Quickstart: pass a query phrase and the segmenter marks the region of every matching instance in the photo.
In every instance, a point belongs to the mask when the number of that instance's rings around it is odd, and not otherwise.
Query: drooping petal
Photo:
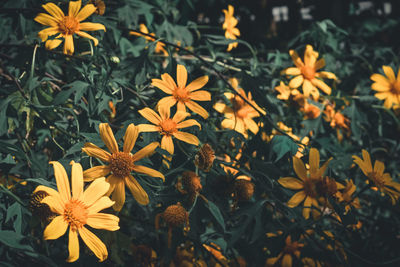
[[[284,187],[289,189],[296,190],[302,189],[304,187],[302,182],[296,178],[290,177],[279,178],[278,183],[280,184]]]
[[[165,150],[171,154],[172,156],[174,153],[174,146],[173,141],[171,136],[163,136],[161,140],[161,148]]]
[[[160,131],[160,127],[155,125],[149,124],[140,124],[139,126],[138,124],[139,130],[139,132],[155,132]]]
[[[87,31],[94,31],[101,30],[106,31],[106,29],[104,25],[99,23],[83,22],[85,23],[80,23],[80,30]]]
[[[70,1],[69,4],[69,10],[68,15],[71,17],[76,17],[78,15],[79,11],[81,8],[81,0],[77,1]]]
[[[318,150],[314,148],[311,148],[309,155],[310,175],[311,174],[312,177],[315,177],[319,170],[320,160],[320,155]]]
[[[59,162],[55,161],[48,162],[53,165],[54,173],[57,185],[57,188],[61,198],[64,203],[70,200],[71,196],[70,185],[68,177],[66,172],[64,168]]]
[[[315,69],[316,71],[324,67],[325,65],[325,61],[323,58],[318,60],[317,61],[315,64]]]
[[[186,90],[189,92],[192,92],[201,88],[205,86],[207,83],[209,79],[209,77],[207,76],[203,76],[196,79],[190,83],[188,84],[190,85],[186,86]]]
[[[43,234],[43,238],[46,240],[52,240],[57,239],[61,236],[64,235],[67,230],[68,226],[68,223],[64,220],[64,216],[61,215],[54,218],[45,229]]]
[[[282,259],[282,265],[280,266],[285,267],[292,267],[292,256],[289,254],[284,254],[283,258]]]
[[[106,182],[110,185],[109,189],[106,193],[105,195],[108,196],[112,195],[111,194],[114,190],[116,185],[120,180],[120,178],[115,176],[115,175],[112,174],[110,175],[106,178]]]
[[[323,164],[319,170],[319,174],[318,175],[319,177],[323,177],[330,162],[333,158],[332,157],[330,158]]]
[[[70,229],[69,234],[68,242],[68,246],[69,256],[66,261],[68,262],[72,262],[76,261],[79,257],[79,252],[80,246],[79,248],[78,232],[75,230]]]
[[[57,48],[62,42],[62,40],[60,39],[54,39],[52,40],[47,40],[45,44],[46,49],[51,50]]]
[[[292,198],[287,202],[287,206],[291,208],[293,208],[297,206],[303,201],[306,196],[304,191],[300,191],[298,192],[292,196]]]
[[[110,231],[115,231],[121,228],[118,226],[119,220],[120,219],[116,216],[111,214],[101,213],[95,213],[97,214],[92,214],[88,216],[87,223],[90,227],[97,229],[102,229]]]
[[[50,27],[40,31],[38,34],[39,37],[43,42],[47,40],[49,35],[50,36],[51,36],[56,34],[60,32],[59,31],[57,25],[56,27]],[[61,43],[62,41],[58,39],[54,39],[56,40],[48,40],[51,41],[59,41]],[[46,45],[46,48],[50,50],[54,48],[48,48]],[[46,44],[47,46],[47,41]]]
[[[139,133],[139,127],[134,125],[132,122],[131,124],[129,124],[126,130],[124,137],[124,141],[123,152],[128,153],[130,153],[134,146],[138,137]]]
[[[47,14],[43,13],[40,13],[33,19],[37,22],[43,25],[54,27],[58,27],[58,22],[60,21],[56,18]]]
[[[312,198],[308,196],[305,198],[304,205],[302,213],[304,218],[307,219],[308,219],[311,211]]]
[[[73,36],[71,35],[66,35],[65,38],[63,53],[68,55],[72,55],[74,53],[74,49]]]
[[[137,165],[136,164],[133,168],[133,171],[140,173],[146,174],[152,177],[154,177],[161,178],[164,182],[165,178],[164,175],[161,173],[160,172],[148,167]]]
[[[113,208],[116,211],[120,211],[122,208],[124,204],[125,200],[125,184],[124,180],[120,179],[119,180],[115,185],[114,192],[113,190],[112,196],[112,200],[115,201]]]
[[[244,118],[244,121],[243,119],[246,128],[250,130],[252,133],[257,134],[259,130],[259,128],[256,122],[253,120],[249,118]]]
[[[84,148],[82,148],[83,153],[84,152],[89,156],[95,157],[103,161],[104,162],[110,162],[111,154],[108,152],[100,148],[94,144],[92,143],[85,143]]]
[[[62,10],[56,5],[53,3],[48,3],[41,6],[45,9],[45,10],[59,21],[63,19],[64,18],[64,14]]]
[[[166,108],[170,108],[175,105],[177,101],[175,97],[173,96],[169,96],[162,98],[157,104],[157,106],[165,106]]]
[[[92,4],[87,4],[80,10],[76,17],[76,19],[80,22],[84,20],[95,12],[98,9]]]
[[[83,173],[84,181],[87,182],[92,181],[97,178],[104,177],[110,173],[111,171],[110,166],[104,166],[100,165],[102,166],[96,166],[86,170]]]
[[[302,160],[296,157],[293,157],[293,167],[295,172],[300,179],[304,181],[307,179],[307,172],[304,164]]]
[[[330,79],[337,80],[337,79],[336,75],[330,72],[322,71],[317,73],[316,72],[315,76],[321,78],[325,78]]]
[[[112,154],[119,151],[118,146],[111,128],[108,123],[100,123],[99,128],[100,132],[100,136],[102,140]]]
[[[298,55],[296,51],[292,50],[290,50],[289,53],[295,65],[299,68],[303,67],[304,65],[304,64]]]
[[[312,84],[319,88],[320,89],[325,93],[328,95],[332,94],[331,93],[331,88],[325,83],[321,80],[314,78],[315,79],[311,80]]]
[[[83,227],[78,230],[81,237],[84,242],[93,253],[98,257],[100,262],[105,261],[103,260],[107,259],[108,255],[107,249],[103,242],[95,235],[87,229]]]
[[[175,87],[171,87],[171,86],[168,82],[158,79],[152,79],[152,85],[158,88],[164,92],[168,94],[172,95],[172,94],[175,89]]]
[[[289,87],[292,88],[296,88],[300,87],[301,83],[302,85],[304,81],[304,79],[303,75],[299,75],[295,77],[289,82]]]
[[[209,115],[207,111],[202,107],[200,105],[193,101],[188,101],[187,103],[186,101],[186,106],[195,113],[199,114],[199,115],[205,119],[207,119]]]
[[[72,166],[71,176],[72,188],[72,197],[76,199],[80,199],[83,195],[83,170],[81,164],[73,162],[72,160],[71,164]]]
[[[302,87],[303,92],[304,96],[309,97],[310,95],[313,91],[315,87],[313,85],[308,79],[305,79]]]
[[[199,142],[198,138],[192,134],[184,132],[178,131],[174,133],[174,137],[184,142],[194,145],[198,146]]]
[[[193,126],[198,126],[201,130],[201,126],[196,120],[192,119],[188,119],[190,120],[183,121],[177,124],[176,128],[179,129],[185,128]]]
[[[156,125],[160,125],[159,124],[162,120],[160,116],[154,111],[151,109],[146,107],[138,112],[145,118],[152,123]]]
[[[98,39],[85,32],[81,31],[76,31],[78,32],[74,32],[78,35],[84,38],[87,38],[93,41],[95,46],[97,46],[99,41],[98,40]]]
[[[83,196],[83,202],[84,202],[86,206],[90,206],[99,199],[106,194],[110,186],[110,184],[106,181],[104,177],[95,180],[90,184],[88,188],[84,191]]]
[[[211,101],[211,93],[207,92],[209,91],[202,90],[198,90],[200,91],[191,92],[189,96],[191,100],[200,101]]]
[[[185,67],[185,66],[178,64],[177,67],[177,83],[179,88],[185,88],[187,81],[187,71]]]
[[[132,195],[139,204],[144,205],[148,205],[149,203],[149,198],[147,194],[142,187],[132,175],[129,175],[129,177],[125,177],[125,183]],[[138,167],[140,166],[135,166]]]
[[[41,191],[43,191],[47,193],[47,194],[51,196],[55,196],[61,199],[61,197],[58,191],[52,188],[46,186],[40,185],[38,186],[37,186],[33,192],[34,193]]]
[[[391,83],[394,83],[396,80],[395,74],[393,70],[390,66],[382,66],[383,70],[385,74],[388,78]]]
[[[132,158],[133,162],[135,162],[145,157],[147,157],[154,153],[155,149],[160,145],[158,142],[153,142],[151,143],[140,150],[133,155]]]
[[[102,210],[110,207],[116,203],[107,196],[103,196],[95,202],[90,206],[89,205],[87,209],[88,211],[88,215],[94,214],[97,213]]]

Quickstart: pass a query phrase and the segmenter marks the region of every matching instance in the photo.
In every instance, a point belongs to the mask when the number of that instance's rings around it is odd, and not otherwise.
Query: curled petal
[[[105,261],[103,260],[107,259],[108,255],[107,249],[103,242],[95,235],[87,229],[83,227],[78,230],[81,237],[84,242],[93,253],[98,257],[100,262]]]

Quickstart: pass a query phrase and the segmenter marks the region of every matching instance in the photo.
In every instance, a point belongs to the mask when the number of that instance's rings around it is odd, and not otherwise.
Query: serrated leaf
[[[275,162],[279,160],[285,155],[289,152],[291,156],[295,155],[298,149],[297,145],[290,137],[282,135],[275,135],[271,141],[271,144],[272,150],[276,155],[276,157]]]

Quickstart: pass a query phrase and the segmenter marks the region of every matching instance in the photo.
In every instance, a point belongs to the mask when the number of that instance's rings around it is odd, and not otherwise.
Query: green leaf
[[[297,145],[290,137],[281,135],[275,135],[271,141],[272,151],[276,154],[276,158],[275,162],[279,160],[285,155],[289,152],[291,156],[295,155],[298,149]]]
[[[219,225],[220,225],[224,232],[225,232],[225,222],[223,217],[219,209],[213,202],[209,201],[205,204],[209,210]]]

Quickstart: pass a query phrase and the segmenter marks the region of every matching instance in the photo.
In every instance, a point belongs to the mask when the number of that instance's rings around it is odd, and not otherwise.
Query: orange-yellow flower
[[[337,78],[333,73],[324,71],[316,72],[325,66],[325,60],[320,58],[317,62],[318,55],[319,56],[318,52],[314,51],[312,45],[307,45],[304,55],[304,64],[298,55],[296,51],[290,50],[289,52],[296,67],[290,67],[282,71],[282,73],[288,75],[295,76],[289,83],[289,87],[294,88],[298,88],[302,85],[303,92],[306,97],[312,96],[316,101],[319,97],[319,91],[316,89],[318,88],[328,95],[332,94],[331,93],[331,88],[320,79],[323,78],[332,79],[336,80]]]
[[[232,5],[228,5],[228,10],[224,9],[222,10],[225,15],[225,20],[223,24],[223,29],[226,30],[225,34],[225,38],[230,39],[236,40],[238,35],[239,36],[240,36],[240,32],[238,28],[236,28],[238,21],[233,15],[234,11],[234,7]],[[238,42],[233,42],[235,43],[230,43],[228,46],[227,51],[230,51],[238,46]]]
[[[382,194],[388,194],[391,200],[394,205],[400,195],[400,184],[396,182],[392,181],[391,175],[388,173],[384,173],[385,168],[384,163],[378,160],[375,161],[374,168],[372,165],[371,159],[369,153],[363,149],[362,152],[363,160],[359,157],[354,155],[352,156],[355,163],[359,166],[362,171],[368,178],[367,182],[372,182],[374,186],[372,189],[381,191]]]
[[[268,258],[266,262],[266,266],[269,267],[276,266],[276,265],[280,259],[281,261],[281,266],[284,267],[291,267],[293,262],[293,256],[295,256],[298,260],[300,257],[300,251],[304,246],[305,245],[297,241],[292,242],[290,234],[285,240],[285,247],[283,251],[276,257],[270,258]]]
[[[338,200],[339,202],[343,202],[345,205],[345,211],[347,212],[351,209],[351,205],[352,206],[357,209],[361,208],[360,201],[359,203],[359,198],[353,198],[352,194],[356,191],[356,187],[354,184],[352,180],[346,180],[346,184],[344,189],[343,190],[343,191],[337,193]]]
[[[57,215],[48,225],[44,231],[44,240],[57,239],[64,235],[69,226],[68,248],[69,252],[68,262],[76,261],[79,257],[79,245],[78,234],[93,253],[98,257],[100,261],[104,261],[108,255],[107,249],[104,243],[95,235],[84,226],[87,225],[93,228],[114,231],[118,230],[119,217],[111,214],[100,213],[100,211],[113,205],[115,203],[110,200],[108,196],[104,196],[108,190],[110,186],[103,178],[98,179],[90,184],[84,192],[83,173],[81,165],[72,161],[72,169],[71,174],[72,188],[70,185],[67,174],[63,166],[58,162],[53,161],[54,173],[56,180],[58,191],[46,186],[38,186],[34,192],[43,191],[49,195],[40,202],[47,204],[53,212]]]
[[[259,128],[256,122],[252,119],[261,115],[254,108],[248,104],[238,95],[239,94],[250,103],[259,110],[261,109],[252,99],[251,91],[247,96],[245,92],[242,88],[238,88],[238,80],[235,78],[229,80],[237,93],[235,94],[228,92],[224,93],[225,97],[231,102],[232,108],[228,106],[224,103],[219,102],[214,104],[214,108],[219,112],[224,114],[225,118],[221,124],[222,128],[232,129],[242,134],[247,138],[248,137],[247,130],[249,130],[255,134],[257,134]]]
[[[161,41],[157,41],[155,48],[155,53],[160,54],[162,53],[164,56],[168,56],[169,55],[166,49],[165,48],[165,43],[164,43]],[[140,36],[146,39],[147,42],[152,42],[156,41],[156,39],[149,36],[145,35],[135,32],[132,31],[128,33],[131,35]],[[140,24],[139,26],[139,30],[144,33],[149,34],[153,36],[155,36],[155,34],[153,33],[149,33],[149,31],[145,24]]]
[[[186,128],[192,126],[197,126],[201,129],[201,125],[195,120],[191,119],[183,121],[189,114],[181,111],[177,111],[175,115],[170,119],[170,109],[163,106],[159,106],[158,110],[159,114],[149,108],[145,108],[139,111],[141,115],[153,124],[143,124],[139,125],[140,132],[159,132],[162,137],[161,142],[161,148],[167,151],[172,155],[174,154],[174,146],[172,136],[184,142],[198,146],[199,142],[198,138],[192,134],[184,132],[179,131],[179,129]]]
[[[378,99],[385,100],[384,105],[387,109],[394,108],[400,108],[400,68],[396,77],[393,69],[389,66],[382,66],[385,76],[375,73],[371,75],[370,79],[375,82],[370,87],[377,92],[375,95]]]
[[[63,53],[71,55],[74,53],[73,35],[76,34],[82,37],[93,40],[95,47],[98,43],[98,40],[90,35],[82,31],[87,31],[106,30],[105,26],[99,23],[81,22],[98,10],[93,4],[87,4],[81,10],[81,0],[77,1],[70,1],[68,15],[66,16],[60,8],[53,3],[48,3],[41,6],[50,14],[41,13],[36,16],[34,20],[39,23],[50,27],[39,32],[38,35],[45,44],[47,49],[51,50],[59,46],[62,42],[61,38],[65,38]],[[48,40],[48,37],[58,34],[54,39]]]
[[[275,87],[275,90],[279,93],[277,96],[278,99],[283,100],[289,100],[290,97],[293,96],[299,95],[301,93],[296,89],[290,88],[289,86],[285,85],[285,83],[281,81],[280,80],[280,85]]]
[[[84,171],[84,177],[85,181],[91,181],[108,175],[107,182],[111,184],[108,191],[108,195],[112,194],[112,199],[115,201],[114,210],[118,211],[122,209],[125,201],[125,184],[131,192],[133,196],[139,204],[146,205],[150,202],[147,194],[142,187],[131,174],[132,171],[149,175],[149,176],[164,179],[164,175],[157,171],[148,167],[137,165],[136,162],[143,158],[153,154],[155,149],[159,146],[159,142],[153,142],[132,155],[131,152],[136,142],[139,132],[139,127],[132,124],[129,125],[125,133],[123,151],[119,151],[118,145],[116,141],[113,133],[110,127],[107,123],[101,123],[99,126],[101,138],[111,153],[104,150],[91,143],[86,143],[81,150],[90,156],[95,157],[109,165],[96,166]]]
[[[167,108],[169,108],[177,104],[177,110],[180,111],[186,112],[186,107],[195,113],[199,114],[201,116],[205,119],[209,116],[208,112],[193,100],[198,101],[211,101],[211,94],[204,90],[198,90],[201,88],[208,82],[208,76],[203,76],[198,78],[187,85],[187,71],[184,65],[177,65],[177,85],[169,74],[165,73],[161,75],[161,79],[152,79],[152,85],[159,88],[159,89],[168,94],[171,95],[163,98],[158,102],[157,106]]]
[[[350,125],[350,120],[346,117],[339,111],[335,111],[335,104],[331,105],[332,104],[328,104],[325,108],[324,113],[324,119],[328,122],[330,122],[330,126],[335,129],[337,133],[337,137],[339,141],[342,141],[343,137],[341,130],[342,130],[349,136],[351,131],[349,127]]]

